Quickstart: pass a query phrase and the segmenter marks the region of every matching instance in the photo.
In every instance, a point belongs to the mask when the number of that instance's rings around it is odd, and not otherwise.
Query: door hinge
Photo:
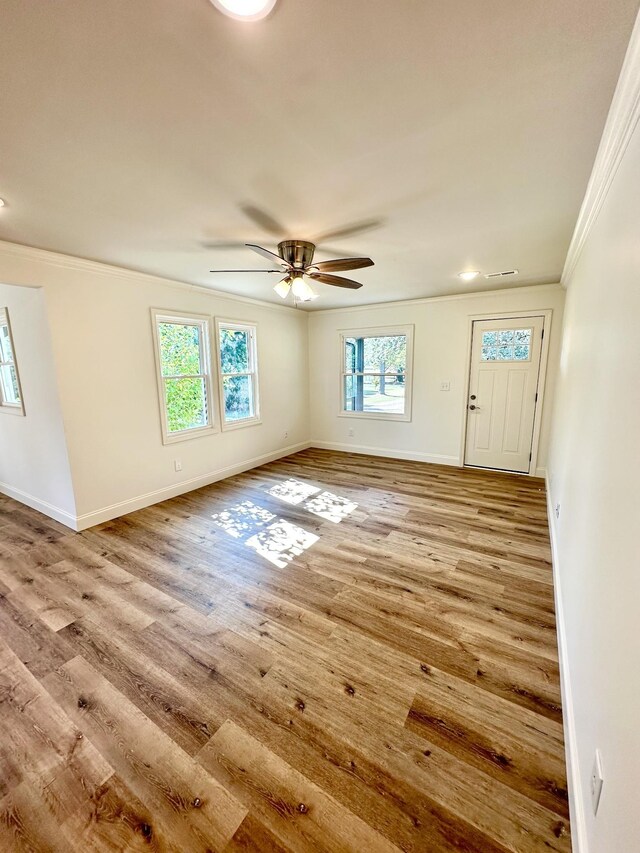
[[[532,458],[532,453],[530,453],[529,456],[529,462],[531,462]]]
[[[536,392],[535,397],[535,402],[539,401],[538,400],[538,392]]]
[[[541,340],[545,339],[544,338],[544,331],[545,331],[543,327],[541,334]]]

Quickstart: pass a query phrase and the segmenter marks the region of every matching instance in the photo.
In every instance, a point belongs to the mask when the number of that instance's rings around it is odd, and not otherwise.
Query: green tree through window
[[[344,336],[343,412],[368,412],[392,416],[403,416],[407,413],[406,390],[408,335],[404,334],[352,334]]]
[[[207,326],[206,321],[195,320],[191,323],[188,320],[157,318],[157,331],[161,378],[166,420],[166,429],[169,434],[173,434],[207,427],[210,423],[208,391],[208,357]]]
[[[230,324],[219,323],[220,368],[223,400],[223,416],[226,425],[256,419],[256,405],[257,383],[255,361],[255,327]]]

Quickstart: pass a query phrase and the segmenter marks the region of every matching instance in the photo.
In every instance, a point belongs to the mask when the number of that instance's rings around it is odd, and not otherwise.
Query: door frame
[[[465,465],[466,442],[468,419],[468,401],[471,378],[473,325],[476,321],[499,320],[509,320],[518,318],[543,317],[543,335],[536,391],[538,396],[535,406],[532,440],[531,455],[528,473],[510,472],[522,476],[536,476],[544,399],[550,342],[553,309],[534,309],[530,310],[505,312],[496,312],[468,315],[467,366],[464,389],[461,444],[459,458],[459,467],[476,467]]]

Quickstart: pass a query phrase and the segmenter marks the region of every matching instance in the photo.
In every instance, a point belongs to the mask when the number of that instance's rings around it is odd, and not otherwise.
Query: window
[[[19,377],[15,360],[14,348],[9,319],[8,309],[0,309],[0,410],[14,414],[24,415],[24,412]]]
[[[411,362],[413,326],[399,328],[346,332],[341,333],[342,365],[341,409],[343,415],[407,421],[411,419]]]
[[[515,329],[488,331],[482,333],[481,361],[526,361],[530,360],[532,328],[526,329]]]
[[[153,311],[158,383],[163,438],[164,444],[213,432],[214,426],[212,400],[209,319],[200,315],[189,315],[179,316]]]
[[[232,428],[259,423],[259,405],[256,344],[256,326],[220,320],[217,323],[220,381],[220,388],[223,429]]]

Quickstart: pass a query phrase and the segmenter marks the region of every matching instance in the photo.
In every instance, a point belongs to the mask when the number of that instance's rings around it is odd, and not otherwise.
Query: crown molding
[[[496,289],[484,291],[477,291],[405,300],[398,300],[392,301],[323,309],[314,309],[308,312],[308,316],[312,318],[321,315],[339,313],[349,313],[376,310],[389,310],[390,308],[474,299],[478,298],[499,296],[507,294],[538,293],[563,291],[560,282],[546,284]]]
[[[570,245],[561,279],[562,286],[567,287],[575,269],[589,234],[598,216],[640,118],[640,15],[635,23],[609,111],[585,195]]]
[[[142,282],[169,287],[199,291],[214,297],[234,302],[254,305],[273,310],[300,313],[296,308],[214,289],[204,285],[188,283],[118,266],[29,246],[0,240],[0,261],[3,255],[10,255],[22,260],[45,264],[52,267],[82,272],[135,282]],[[43,282],[35,281],[31,283],[20,283],[24,286],[41,287]]]

